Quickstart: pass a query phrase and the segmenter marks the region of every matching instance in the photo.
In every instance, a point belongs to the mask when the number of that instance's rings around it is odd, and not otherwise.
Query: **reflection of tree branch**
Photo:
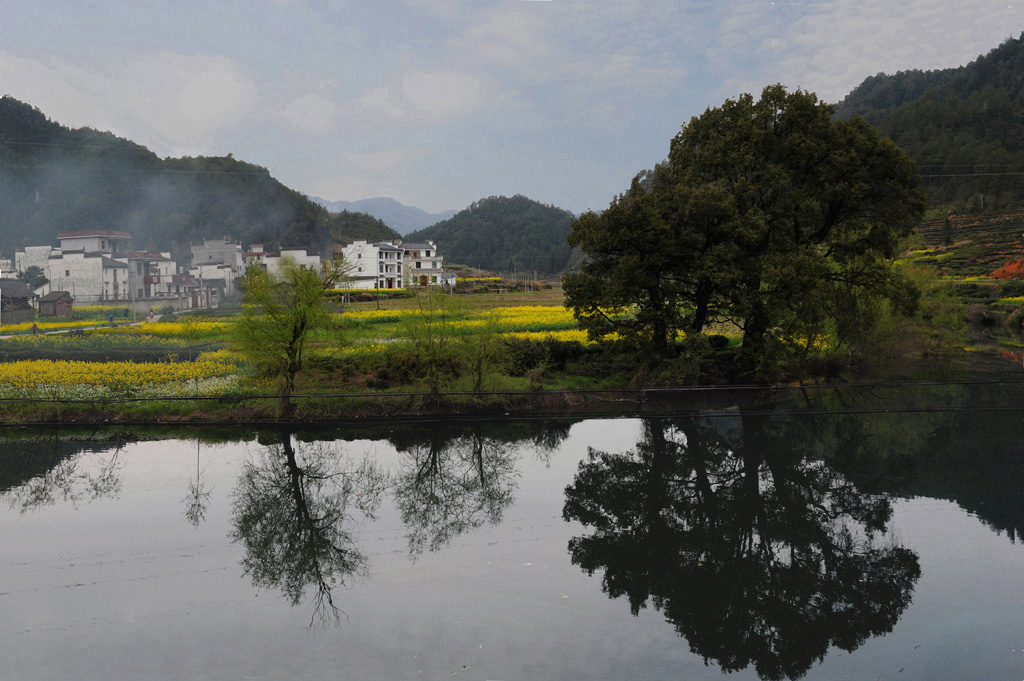
[[[10,490],[5,494],[12,509],[17,508],[23,513],[54,505],[59,501],[69,503],[73,505],[106,497],[114,497],[120,492],[121,480],[117,473],[124,465],[119,459],[120,445],[106,459],[98,454],[85,453],[62,457],[58,450],[61,441],[54,440],[52,454],[53,462],[43,474],[31,478],[21,485]]]
[[[427,444],[409,447],[409,459],[401,465],[394,492],[395,502],[409,531],[408,537],[410,555],[417,556],[425,550],[433,552],[448,544],[454,537],[488,523],[498,524],[505,509],[513,502],[518,472],[515,459],[507,445],[484,437],[477,430],[455,438],[431,439]]]
[[[190,524],[197,528],[204,519],[212,493],[212,488],[208,489],[202,479],[203,470],[200,466],[200,441],[196,439],[196,476],[194,481],[190,480],[188,487],[188,492],[184,500],[186,505],[185,515]]]
[[[230,538],[243,544],[247,552],[241,564],[257,588],[278,589],[295,605],[299,604],[308,587],[314,587],[312,624],[338,623],[340,611],[333,601],[332,589],[345,584],[348,576],[365,574],[367,557],[358,549],[347,526],[359,515],[372,518],[387,483],[387,476],[366,458],[352,466],[338,453],[321,444],[293,447],[290,434],[285,434],[283,444],[264,448],[259,460],[245,463],[234,494],[234,529]]]

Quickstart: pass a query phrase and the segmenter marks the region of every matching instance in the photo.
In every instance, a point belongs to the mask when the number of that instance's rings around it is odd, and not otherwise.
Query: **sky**
[[[431,212],[460,208],[487,196],[520,194],[576,212],[604,209],[636,173],[665,159],[672,137],[693,115],[774,82],[815,92],[823,100],[836,103],[868,76],[910,69],[940,69],[966,64],[1024,29],[1024,0],[831,0],[799,2],[760,0],[155,0],[84,2],[80,0],[0,0],[0,92],[27,102],[64,126],[104,129],[144,145],[161,156],[227,156],[264,166],[288,187],[333,201],[387,196]]]

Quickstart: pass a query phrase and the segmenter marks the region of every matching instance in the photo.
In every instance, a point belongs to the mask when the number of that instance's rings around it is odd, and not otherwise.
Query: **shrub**
[[[1000,325],[1002,320],[999,314],[981,304],[973,304],[968,307],[967,312],[968,320],[971,325],[977,328],[991,328]]]

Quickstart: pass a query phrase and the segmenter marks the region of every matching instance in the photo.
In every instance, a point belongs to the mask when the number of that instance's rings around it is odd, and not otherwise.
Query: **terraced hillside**
[[[944,219],[930,220],[918,226],[918,232],[923,236],[927,250],[913,252],[913,261],[934,265],[943,276],[963,278],[972,277],[989,277],[997,270],[1024,257],[1024,210],[1016,210],[992,215],[950,215],[952,245],[944,246],[945,237],[942,231]]]

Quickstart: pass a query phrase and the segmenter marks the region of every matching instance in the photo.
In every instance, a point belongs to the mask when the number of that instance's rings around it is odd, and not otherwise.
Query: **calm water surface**
[[[730,678],[893,679],[1024,679],[1024,548],[1015,541],[1024,524],[1022,414],[1009,409],[880,413],[866,409],[807,414],[775,401],[668,418],[415,424],[328,432],[208,433],[130,444],[82,442],[61,433],[4,432],[0,467],[0,679],[709,679]]]

